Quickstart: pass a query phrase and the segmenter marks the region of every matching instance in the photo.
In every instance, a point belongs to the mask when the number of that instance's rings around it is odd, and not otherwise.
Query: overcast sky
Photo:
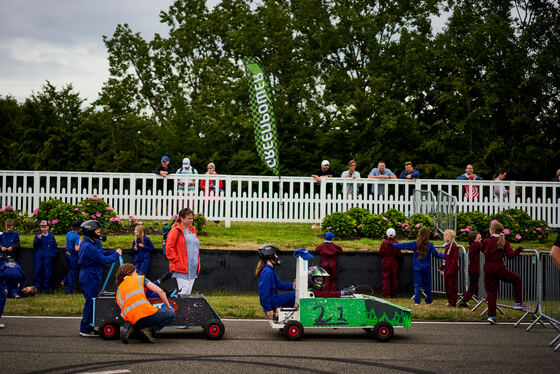
[[[58,87],[71,83],[80,96],[91,102],[96,99],[102,85],[108,76],[108,66],[106,49],[102,40],[103,34],[111,37],[118,23],[128,23],[134,31],[140,32],[145,39],[152,39],[154,32],[165,34],[167,28],[159,22],[159,10],[167,10],[172,0],[0,0],[0,96],[11,95],[22,101],[41,88],[47,79]]]

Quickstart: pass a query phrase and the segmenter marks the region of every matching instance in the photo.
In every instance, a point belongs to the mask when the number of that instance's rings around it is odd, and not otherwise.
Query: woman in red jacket
[[[515,251],[505,239],[503,232],[504,228],[502,224],[497,221],[493,221],[490,226],[490,232],[491,236],[483,241],[482,248],[485,257],[484,272],[484,279],[488,305],[488,321],[492,324],[496,324],[496,303],[500,280],[504,282],[513,283],[515,303],[513,308],[520,309],[528,308],[523,304],[522,295],[522,278],[518,275],[506,269],[503,260],[504,255],[510,258],[517,256],[523,248],[520,246]]]
[[[179,290],[178,293],[179,297],[191,294],[194,282],[200,271],[200,264],[199,241],[195,226],[192,225],[194,218],[194,214],[192,210],[188,208],[184,208],[179,211],[179,217],[168,234],[166,242],[166,256],[169,261],[169,269],[172,275],[177,281]]]
[[[458,271],[459,249],[454,240],[456,235],[455,231],[451,230],[445,230],[444,234],[445,248],[444,282],[446,294],[448,300],[447,307],[455,307],[457,302],[458,282]]]

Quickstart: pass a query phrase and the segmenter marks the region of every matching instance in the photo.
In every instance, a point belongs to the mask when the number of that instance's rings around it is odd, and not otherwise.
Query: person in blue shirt
[[[134,230],[135,238],[132,244],[132,249],[135,256],[134,265],[138,273],[142,275],[147,275],[148,270],[150,265],[151,258],[151,254],[154,250],[154,246],[152,242],[149,237],[145,235],[145,229],[143,225],[137,225]]]
[[[65,295],[73,294],[75,281],[78,275],[78,253],[80,240],[80,236],[77,232],[80,230],[80,226],[82,222],[79,220],[73,220],[71,227],[71,231],[68,232],[66,236],[66,250],[65,255],[68,267],[68,271],[66,276],[61,283],[61,285],[65,290]]]
[[[264,245],[258,249],[258,253],[260,260],[256,268],[255,274],[258,278],[258,288],[260,304],[269,319],[273,318],[275,309],[279,307],[293,307],[295,303],[295,292],[283,293],[279,294],[278,290],[290,291],[295,289],[294,282],[282,282],[278,277],[274,267],[281,264],[278,255],[279,249],[271,245]]]
[[[34,284],[38,291],[48,295],[50,288],[50,280],[52,275],[54,259],[58,253],[58,248],[55,236],[49,233],[49,223],[44,220],[40,222],[41,232],[35,236],[33,243],[34,255],[33,280]]]
[[[5,223],[5,231],[2,233],[0,233],[0,246],[2,257],[0,260],[4,261],[7,256],[15,257],[16,253],[20,246],[20,241],[18,233],[14,229],[14,221],[11,219],[7,219]]]
[[[384,161],[379,161],[377,168],[373,168],[369,173],[368,178],[372,179],[397,179],[396,175],[388,168],[387,169]],[[378,184],[378,190],[377,195],[385,195],[385,184]],[[375,187],[373,183],[371,191],[374,197],[376,196]]]
[[[26,276],[21,267],[12,257],[8,255],[4,264],[6,265],[4,268],[2,276],[4,280],[4,288],[8,298],[19,298],[29,296],[33,296],[38,292],[34,286],[30,286],[24,287],[24,283]]]
[[[426,304],[431,304],[433,300],[431,292],[431,256],[439,257],[443,259],[446,256],[437,252],[433,244],[429,240],[430,233],[428,228],[422,227],[419,231],[416,241],[401,243],[389,243],[395,248],[403,250],[409,250],[414,252],[413,257],[414,281],[414,304],[419,306],[421,299],[421,291],[423,287],[426,296],[425,300]]]
[[[411,161],[407,161],[406,163],[405,161],[405,169],[400,173],[399,178],[400,179],[416,179],[420,177],[420,172],[414,168]]]
[[[92,337],[96,335],[92,326],[91,326],[93,314],[93,298],[98,295],[101,284],[104,265],[117,261],[122,254],[122,250],[120,249],[103,251],[101,241],[106,241],[106,236],[101,234],[102,224],[96,220],[88,220],[81,224],[83,239],[79,247],[78,257],[79,273],[79,281],[84,295],[85,301],[83,312],[83,316],[80,326],[79,335],[85,337]]]

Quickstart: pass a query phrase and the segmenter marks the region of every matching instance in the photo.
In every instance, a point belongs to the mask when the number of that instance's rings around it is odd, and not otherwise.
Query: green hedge
[[[433,238],[442,237],[434,228],[434,219],[429,215],[418,213],[408,217],[404,213],[392,208],[381,214],[373,214],[363,208],[353,208],[346,212],[335,212],[325,217],[322,223],[323,233],[329,230],[333,231],[338,238],[345,239],[364,237],[375,239],[384,239],[386,230],[391,227],[395,229],[399,236],[414,240],[417,236],[419,229],[424,226],[431,229]],[[539,220],[533,220],[524,210],[510,209],[489,216],[479,212],[466,212],[457,214],[457,240],[466,241],[470,232],[476,230],[483,235],[487,233],[490,223],[496,219],[504,225],[507,240],[511,242],[519,242],[523,240],[540,240],[544,242],[548,237],[550,229],[545,221]]]

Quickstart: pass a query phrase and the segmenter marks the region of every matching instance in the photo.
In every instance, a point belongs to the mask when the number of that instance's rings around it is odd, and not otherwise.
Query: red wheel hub
[[[108,336],[113,334],[114,333],[114,329],[112,325],[106,325],[104,329],[104,334]]]
[[[294,326],[293,326],[289,328],[289,334],[292,336],[297,336],[299,332],[299,331],[298,327]]]
[[[220,327],[217,325],[211,325],[209,329],[209,333],[212,335],[218,335],[220,331]]]
[[[379,330],[379,335],[383,337],[385,337],[389,335],[389,329],[386,327],[381,327]]]

